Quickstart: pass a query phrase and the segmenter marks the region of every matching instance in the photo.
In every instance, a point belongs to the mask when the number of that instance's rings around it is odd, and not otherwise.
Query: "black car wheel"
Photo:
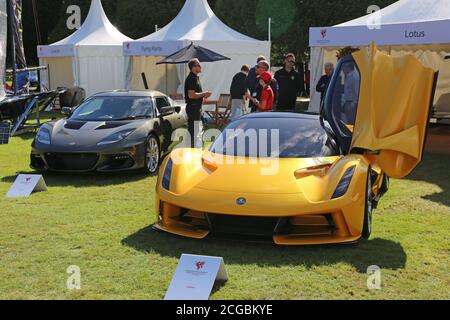
[[[371,170],[369,167],[369,171],[367,177],[366,189],[365,198],[365,204],[364,221],[362,234],[362,238],[365,239],[369,239],[372,231],[372,221],[373,203],[372,180],[370,172]]]
[[[390,179],[386,174],[385,174],[384,173],[382,185],[380,191],[383,196],[389,189]]]
[[[161,154],[160,149],[160,145],[158,140],[156,136],[152,134],[148,137],[146,145],[145,160],[145,164],[144,171],[149,174],[156,174],[159,168],[160,162],[160,158]]]

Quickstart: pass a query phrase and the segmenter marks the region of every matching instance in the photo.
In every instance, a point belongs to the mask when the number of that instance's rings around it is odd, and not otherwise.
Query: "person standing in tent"
[[[321,103],[322,103],[325,96],[334,71],[334,65],[331,63],[326,63],[325,66],[325,75],[322,76],[319,81],[316,87],[316,91],[320,93],[321,93]]]
[[[259,76],[265,72],[269,72],[270,66],[267,61],[263,60],[258,63],[256,70],[257,78],[257,82],[255,87],[247,93],[246,97],[250,99],[250,104],[251,112],[258,112],[258,106],[252,102],[256,99],[257,101],[261,100],[262,90],[263,92],[263,85],[262,87],[259,80]],[[271,79],[270,86],[274,95],[274,103],[276,103],[278,96],[278,84],[277,80],[272,77]]]
[[[279,86],[279,96],[277,106],[277,111],[295,111],[296,106],[297,98],[304,89],[304,79],[300,75],[294,68],[296,60],[294,53],[290,53],[285,56],[284,67],[275,73],[275,78],[278,82]]]
[[[257,64],[253,68],[252,67],[248,73],[248,75],[246,81],[247,89],[251,92],[253,91],[258,84],[258,82],[257,75],[258,77],[257,70],[258,66],[261,61],[266,61],[267,59],[263,56],[262,55],[257,58]]]
[[[240,72],[235,75],[232,80],[232,83],[230,88],[230,92],[232,100],[232,108],[230,117],[231,121],[233,121],[244,115],[245,111],[245,100],[246,100],[245,96],[247,92],[246,79],[247,81],[247,75],[250,69],[248,65],[243,65]]]
[[[191,59],[188,64],[190,72],[185,82],[185,90],[186,110],[188,117],[188,128],[190,136],[190,140],[191,148],[202,148],[202,132],[201,111],[203,102],[211,96],[211,92],[203,92],[199,77],[202,69],[199,59]]]

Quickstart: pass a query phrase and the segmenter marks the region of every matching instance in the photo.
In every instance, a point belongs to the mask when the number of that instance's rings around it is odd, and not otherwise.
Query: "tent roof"
[[[40,57],[45,56],[68,56],[73,55],[73,49],[69,48],[76,46],[122,46],[123,42],[133,40],[118,31],[111,23],[108,19],[105,13],[100,0],[92,0],[88,15],[80,28],[71,35],[66,38],[47,46],[39,46],[38,52]],[[58,47],[58,51],[54,49]]]
[[[401,0],[391,5],[383,8],[379,13],[382,25],[387,24],[397,24],[412,23],[445,20],[450,19],[450,6],[448,0]],[[370,14],[363,17],[352,20],[342,24],[336,26],[365,26],[373,20],[374,14]]]
[[[206,0],[186,0],[185,4],[177,16],[168,25],[156,32],[146,37],[136,40],[144,42],[157,41],[165,41],[188,40],[197,41],[201,40],[220,41],[258,41],[232,29],[223,23],[214,13]]]
[[[70,36],[58,42],[54,43],[54,45],[62,45],[66,44],[81,45],[94,45],[98,46],[107,45],[122,45],[123,42],[131,40],[131,39],[119,32],[111,23],[108,19],[105,13],[100,0],[92,0],[89,12],[85,20],[80,28]]]

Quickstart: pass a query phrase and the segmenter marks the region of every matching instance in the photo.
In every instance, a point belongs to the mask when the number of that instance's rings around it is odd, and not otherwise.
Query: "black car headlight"
[[[50,133],[47,129],[43,129],[41,128],[38,132],[36,136],[36,141],[42,144],[50,145],[51,141],[51,138]]]
[[[173,165],[172,159],[169,159],[169,160],[166,166],[162,180],[162,187],[168,191],[170,191],[170,184],[172,171]]]
[[[113,134],[104,139],[97,144],[97,145],[101,146],[102,145],[106,145],[115,143],[121,141],[127,137],[135,131],[135,129],[127,129],[129,130],[124,130]]]
[[[348,168],[341,179],[333,195],[332,199],[340,198],[340,197],[344,196],[347,192],[353,176],[356,168],[356,166],[351,166],[353,167]]]

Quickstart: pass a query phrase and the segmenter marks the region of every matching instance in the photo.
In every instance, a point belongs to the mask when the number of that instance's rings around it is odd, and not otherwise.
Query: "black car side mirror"
[[[177,114],[181,113],[182,108],[179,106],[175,106],[174,109],[175,107],[175,111]]]
[[[61,109],[61,113],[64,115],[69,116],[72,112],[72,108],[68,107],[62,107]]]
[[[175,113],[175,107],[169,106],[165,106],[160,109],[160,112],[161,116],[167,116],[172,114]]]

